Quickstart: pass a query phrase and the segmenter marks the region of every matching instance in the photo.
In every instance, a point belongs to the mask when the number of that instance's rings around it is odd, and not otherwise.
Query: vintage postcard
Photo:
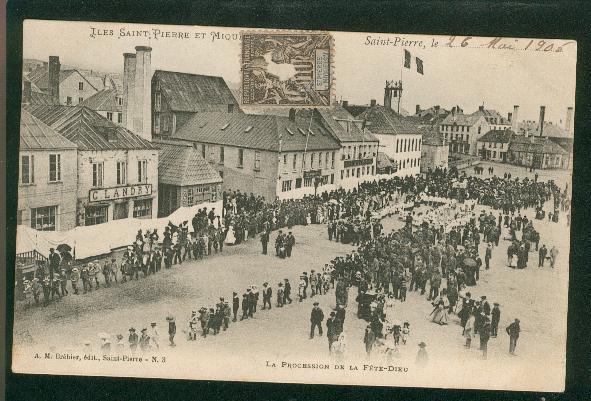
[[[564,391],[565,379],[577,42],[562,39],[447,36],[258,29],[28,20],[24,22],[18,182],[17,243],[12,370],[21,373],[352,385],[544,391]]]

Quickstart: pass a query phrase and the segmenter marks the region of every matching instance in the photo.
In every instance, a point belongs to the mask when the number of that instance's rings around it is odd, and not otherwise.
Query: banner
[[[411,59],[411,55],[409,51],[405,49],[404,52],[404,67],[410,69]]]

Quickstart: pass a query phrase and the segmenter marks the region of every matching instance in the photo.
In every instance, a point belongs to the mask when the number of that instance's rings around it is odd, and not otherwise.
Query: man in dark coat
[[[515,355],[515,350],[520,331],[520,320],[515,318],[514,322],[509,325],[506,329],[506,331],[510,338],[509,352],[511,355]]]
[[[263,305],[262,310],[266,309],[266,305],[268,305],[268,309],[271,309],[272,289],[268,284],[266,281],[263,285]]]
[[[247,293],[245,293],[243,294],[242,303],[242,315],[240,320],[248,319],[249,315],[249,297]]]
[[[129,329],[129,334],[130,332],[128,339],[129,347],[131,351],[132,354],[135,354],[137,350],[139,338],[137,333],[136,332],[135,327],[134,329],[133,327]]]
[[[266,255],[267,253],[267,247],[269,240],[269,235],[268,231],[264,231],[261,235],[261,238],[260,238],[262,246],[262,254]]]
[[[539,262],[538,267],[543,267],[546,256],[548,252],[546,247],[545,244],[539,249]]]
[[[333,343],[337,340],[337,335],[335,335],[336,323],[335,325],[336,315],[334,311],[330,313],[330,317],[326,320],[327,334],[328,344],[330,353],[332,344]]]
[[[313,308],[311,314],[310,320],[311,324],[310,335],[310,339],[314,339],[314,331],[315,327],[318,327],[319,334],[321,337],[323,332],[322,327],[322,321],[324,320],[324,316],[323,311],[319,307],[319,303],[314,301]]]
[[[481,325],[479,332],[480,336],[480,349],[483,352],[482,357],[483,359],[487,359],[487,345],[490,338],[491,326],[490,319],[486,316],[484,316]]]
[[[54,272],[58,273],[59,275],[59,268],[61,260],[61,258],[59,254],[55,253],[55,252],[54,248],[50,248],[49,261],[49,276],[51,280],[53,280]]]
[[[290,296],[291,294],[291,285],[288,279],[284,279],[285,282],[284,287],[284,300],[283,304],[285,305],[288,301],[290,305],[292,302],[292,300]]]
[[[292,250],[295,244],[295,238],[291,231],[290,230],[285,240],[286,253],[287,257],[291,257]]]
[[[237,313],[239,309],[240,305],[240,300],[237,293],[235,292],[233,292],[233,322],[236,322],[237,318]]]
[[[499,304],[495,302],[492,310],[491,313],[491,336],[495,338],[497,337],[498,326],[500,319],[500,313]]]

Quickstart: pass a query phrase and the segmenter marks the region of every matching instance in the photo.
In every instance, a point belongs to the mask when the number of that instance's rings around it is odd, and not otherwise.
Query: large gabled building
[[[488,123],[483,115],[465,115],[461,109],[455,106],[447,117],[439,124],[439,131],[443,136],[444,141],[449,144],[449,149],[450,153],[457,153],[476,156],[477,152],[476,145],[478,139],[491,129]]]
[[[109,120],[120,125],[123,125],[123,113],[122,109],[123,103],[123,98],[121,93],[118,93],[116,89],[105,89],[96,93],[83,101],[80,105],[95,111]]]

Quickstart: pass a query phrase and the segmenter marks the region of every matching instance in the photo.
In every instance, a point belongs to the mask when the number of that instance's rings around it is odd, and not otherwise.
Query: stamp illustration
[[[324,106],[330,105],[332,85],[331,86],[332,39],[331,35],[326,33],[262,33],[243,33],[242,38],[242,103],[246,105]]]

